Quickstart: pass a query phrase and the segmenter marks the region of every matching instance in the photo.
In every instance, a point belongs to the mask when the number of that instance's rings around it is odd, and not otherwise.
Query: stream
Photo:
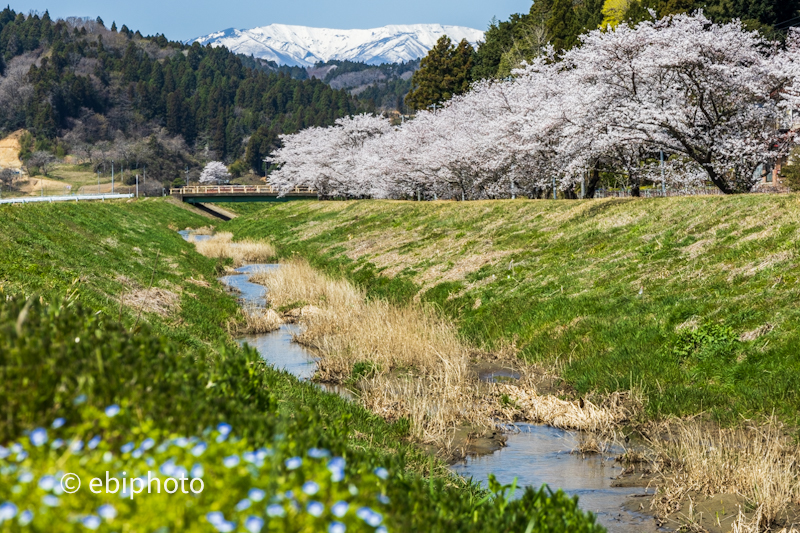
[[[507,446],[489,455],[468,458],[451,467],[451,471],[485,484],[489,474],[494,473],[500,483],[510,484],[516,476],[519,496],[527,485],[538,489],[545,483],[580,498],[580,507],[595,514],[600,522],[611,533],[652,533],[666,531],[656,527],[654,517],[629,510],[639,507],[640,502],[648,509],[649,501],[642,488],[611,487],[612,481],[621,471],[612,458],[621,451],[613,448],[602,454],[582,456],[571,452],[577,448],[579,441],[578,433],[535,424],[517,424],[515,432],[508,434]],[[317,359],[303,347],[292,341],[292,335],[298,331],[298,325],[285,324],[279,330],[266,334],[250,335],[237,339],[240,344],[247,344],[258,351],[274,367],[291,373],[302,380],[310,380],[315,372]],[[243,306],[266,307],[266,287],[248,281],[251,273],[277,268],[274,264],[253,264],[236,269],[237,274],[222,276],[219,281],[239,293]],[[352,399],[350,391],[321,385],[326,389]],[[181,232],[185,239],[188,234]]]

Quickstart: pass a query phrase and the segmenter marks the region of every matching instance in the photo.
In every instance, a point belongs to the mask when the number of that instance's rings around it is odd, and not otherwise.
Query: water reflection
[[[519,432],[508,435],[507,446],[490,455],[470,458],[464,463],[453,465],[452,471],[485,483],[490,473],[494,473],[501,483],[510,484],[516,476],[518,486],[539,488],[544,483],[579,497],[581,508],[595,513],[600,521],[611,533],[647,533],[661,531],[656,526],[653,517],[625,510],[624,505],[632,494],[644,494],[644,489],[612,487],[611,482],[622,470],[614,464],[612,455],[621,451],[610,449],[611,453],[583,456],[569,453],[579,445],[579,434],[546,426],[527,424],[518,424]],[[648,499],[641,498],[646,507]]]

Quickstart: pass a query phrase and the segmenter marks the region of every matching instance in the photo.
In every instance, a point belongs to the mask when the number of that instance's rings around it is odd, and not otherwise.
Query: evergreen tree
[[[439,104],[451,98],[455,95],[462,94],[468,90],[471,80],[471,72],[475,53],[473,48],[466,40],[462,40],[456,47],[447,36],[442,36],[434,47],[420,63],[420,69],[412,76],[412,89],[406,97],[405,101],[408,106],[414,109],[424,109],[435,104]]]
[[[117,32],[117,27],[115,21],[113,21],[110,30],[113,32]]]
[[[546,23],[548,31],[551,37],[551,42],[556,50],[564,50],[572,48],[577,42],[577,36],[580,30],[579,24],[576,18],[573,6],[571,0],[555,0],[550,16]]]

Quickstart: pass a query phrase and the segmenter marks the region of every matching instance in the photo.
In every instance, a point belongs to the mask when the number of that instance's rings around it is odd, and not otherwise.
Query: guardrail
[[[199,194],[276,194],[280,194],[282,191],[275,187],[268,185],[243,186],[239,185],[223,185],[221,186],[194,186],[170,189],[170,194],[188,195]],[[286,193],[302,193],[307,194],[316,193],[317,191],[310,187],[296,187]]]
[[[40,203],[44,202],[48,203],[59,202],[77,202],[80,200],[99,200],[103,201],[107,199],[111,200],[116,199],[126,199],[133,198],[135,194],[88,194],[86,195],[49,196],[42,196],[18,197],[6,199],[0,199],[0,204],[7,204],[20,203],[24,204],[31,203]]]

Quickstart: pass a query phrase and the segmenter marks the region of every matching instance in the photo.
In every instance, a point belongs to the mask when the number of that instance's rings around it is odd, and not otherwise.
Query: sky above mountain
[[[379,27],[392,24],[411,24],[434,23],[475,28],[485,30],[492,18],[507,19],[510,14],[530,11],[531,0],[406,0],[349,0],[345,2],[333,2],[329,0],[214,0],[138,0],[134,2],[115,0],[19,0],[10,2],[10,7],[16,11],[49,10],[52,17],[82,16],[101,17],[110,26],[112,20],[146,34],[164,33],[170,39],[183,41],[229,28],[246,29],[275,23],[319,27],[349,29]]]

